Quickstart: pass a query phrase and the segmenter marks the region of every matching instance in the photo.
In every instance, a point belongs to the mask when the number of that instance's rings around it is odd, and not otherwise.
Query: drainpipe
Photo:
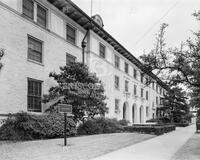
[[[82,51],[82,63],[85,64],[85,50],[86,44],[85,40],[89,32],[89,29],[88,29],[81,43]]]

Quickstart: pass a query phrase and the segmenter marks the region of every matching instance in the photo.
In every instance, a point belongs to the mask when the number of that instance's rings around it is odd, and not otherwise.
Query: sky
[[[109,33],[120,43],[127,49],[136,57],[138,57],[144,53],[148,53],[155,45],[155,35],[159,29],[161,24],[164,23],[170,24],[166,31],[166,41],[167,47],[176,47],[180,46],[180,43],[185,41],[188,37],[192,37],[192,31],[197,31],[200,27],[200,23],[191,15],[196,11],[200,10],[200,0],[75,0],[71,0],[91,17],[91,1],[92,1],[92,15],[98,14],[102,17],[104,25],[104,29]]]

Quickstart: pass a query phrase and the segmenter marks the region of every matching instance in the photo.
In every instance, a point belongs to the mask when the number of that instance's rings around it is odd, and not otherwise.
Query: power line
[[[170,13],[170,11],[174,9],[177,5],[179,2],[179,0],[177,0],[164,14],[164,15],[155,22],[142,36],[136,41],[135,46],[136,46],[146,37],[157,24]]]

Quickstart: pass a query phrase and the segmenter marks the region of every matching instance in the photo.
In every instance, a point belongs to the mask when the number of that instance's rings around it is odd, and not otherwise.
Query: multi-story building
[[[59,67],[63,66],[72,61],[84,61],[89,67],[92,72],[95,72],[102,81],[105,87],[105,93],[108,98],[106,100],[109,111],[106,117],[121,119],[126,119],[133,123],[143,123],[148,119],[156,117],[156,108],[160,106],[160,100],[166,92],[168,88],[163,82],[152,73],[146,73],[141,62],[137,59],[128,51],[115,39],[103,29],[103,22],[100,16],[96,15],[91,18],[72,2],[69,0],[0,0],[0,48],[5,49],[5,55],[2,61],[4,65],[0,73],[0,114],[3,115],[11,112],[12,113],[20,111],[37,112],[44,112],[46,105],[41,103],[42,95],[48,93],[49,88],[56,85],[55,81],[48,76],[51,71],[59,72]],[[145,84],[148,79],[155,81],[147,86]]]

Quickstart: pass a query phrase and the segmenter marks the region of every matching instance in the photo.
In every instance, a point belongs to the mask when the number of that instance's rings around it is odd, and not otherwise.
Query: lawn
[[[3,160],[65,160],[87,160],[113,151],[130,145],[135,144],[148,139],[155,137],[155,135],[142,134],[134,133],[116,133],[114,134],[105,134],[88,136],[76,137],[68,138],[68,146],[66,147],[63,146],[63,139],[40,140],[36,141],[31,141],[12,143],[8,143],[0,142],[0,159]]]
[[[196,133],[183,145],[184,146],[180,148],[172,158],[171,160],[200,160],[200,133]]]

